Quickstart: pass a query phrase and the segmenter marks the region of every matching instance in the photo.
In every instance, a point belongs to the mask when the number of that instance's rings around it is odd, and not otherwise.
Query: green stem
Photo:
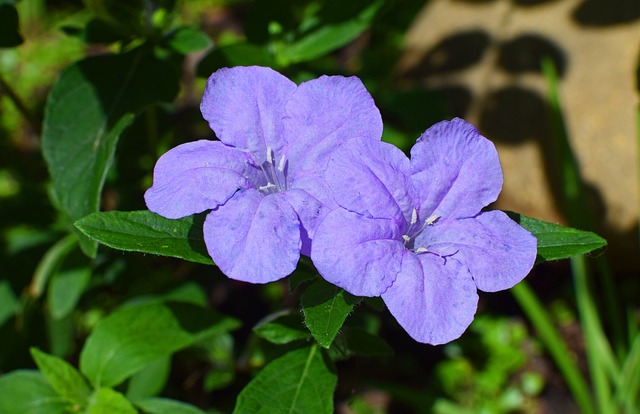
[[[593,402],[589,389],[581,374],[574,363],[575,358],[570,353],[554,326],[546,310],[526,281],[522,281],[510,290],[535,328],[540,339],[554,361],[566,382],[568,387],[573,395],[575,400],[583,414],[595,414]]]
[[[40,135],[42,130],[42,123],[26,106],[22,100],[6,81],[5,81],[0,74],[0,91],[3,91],[7,96],[13,103],[17,109],[35,132],[36,134]]]
[[[614,376],[612,383],[616,383],[618,379],[618,370],[613,361],[612,353],[601,329],[600,321],[597,315],[597,311],[588,286],[588,272],[584,256],[578,256],[571,259],[571,265],[573,273],[578,309],[584,331],[587,360],[598,406],[598,414],[612,414],[616,412],[611,400],[611,391],[607,376],[607,370],[610,376]]]
[[[49,278],[58,266],[74,247],[78,242],[78,237],[74,234],[69,234],[53,245],[44,255],[42,259],[38,264],[34,273],[34,276],[28,290],[29,295],[33,298],[36,299],[40,297]]]
[[[615,396],[617,401],[625,407],[625,412],[630,414],[637,413],[640,408],[636,401],[640,392],[640,333],[636,333],[635,338],[631,345],[626,359],[621,370],[621,374],[618,382]]]

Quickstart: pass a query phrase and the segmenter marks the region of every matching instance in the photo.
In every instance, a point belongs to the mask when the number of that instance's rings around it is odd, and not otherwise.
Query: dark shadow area
[[[445,117],[465,117],[465,116],[469,110],[473,100],[473,96],[471,91],[465,87],[451,85],[434,89],[434,91],[444,98],[444,106],[446,113]],[[434,123],[440,120],[435,120]]]
[[[559,0],[513,0],[513,3],[518,6],[535,6],[539,5],[554,2]]]
[[[518,144],[528,140],[547,140],[550,135],[550,129],[548,118],[547,104],[543,97],[536,92],[532,90],[516,86],[510,86],[495,91],[487,95],[482,102],[479,127],[484,133],[494,141],[511,144]]]
[[[431,75],[453,72],[465,69],[478,63],[486,51],[491,42],[491,38],[487,32],[480,30],[473,30],[456,34],[445,38],[425,54],[417,65],[407,72],[406,76],[412,79],[419,78]]]
[[[206,257],[210,257],[209,256],[206,245],[204,240],[203,227],[207,215],[210,211],[206,211],[206,212],[194,215],[193,218],[193,223],[190,228],[188,234],[188,242],[190,247],[196,252]]]
[[[376,95],[376,101],[385,119],[396,127],[408,132],[420,134],[429,126],[449,116],[463,116],[468,110],[472,100],[471,90],[463,86],[451,86],[433,89],[416,88],[404,91],[392,91],[388,93]]]
[[[573,19],[579,24],[586,26],[602,27],[633,22],[634,21],[640,19],[640,1],[634,0],[584,0],[572,13]]]
[[[552,60],[559,76],[562,77],[566,71],[567,67],[567,59],[565,54],[561,48],[555,43],[545,37],[535,34],[523,34],[508,41],[501,45],[498,58],[498,65],[507,71],[514,74],[519,74],[528,72],[541,73],[541,62],[544,58],[548,58]]]
[[[640,54],[639,52],[637,61],[636,78],[636,89],[640,94]]]
[[[520,6],[536,6],[542,4],[553,2],[559,0],[512,0],[515,5]],[[475,4],[482,4],[494,2],[496,0],[454,0],[462,3]]]
[[[494,2],[496,0],[454,0],[457,2],[471,4],[482,4]]]
[[[249,43],[237,43],[215,48],[198,63],[196,71],[196,75],[200,77],[207,78],[214,72],[222,67],[245,66],[252,66],[252,65],[273,67],[277,66],[266,47]]]

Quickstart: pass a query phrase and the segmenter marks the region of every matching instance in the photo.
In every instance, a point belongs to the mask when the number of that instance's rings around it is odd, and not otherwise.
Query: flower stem
[[[597,315],[597,311],[588,284],[588,273],[586,261],[584,256],[578,256],[571,259],[571,266],[575,284],[577,304],[584,333],[587,359],[598,406],[598,412],[602,414],[613,414],[617,412],[612,404],[610,384],[607,380],[607,373],[611,378],[613,384],[618,383],[618,370],[611,349],[601,328],[601,323]]]

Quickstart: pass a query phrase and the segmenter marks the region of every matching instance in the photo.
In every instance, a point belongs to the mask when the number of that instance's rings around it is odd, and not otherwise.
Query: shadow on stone
[[[519,74],[528,72],[541,73],[541,61],[546,57],[551,59],[560,77],[562,77],[566,71],[567,67],[567,60],[566,55],[560,47],[547,38],[536,34],[523,34],[506,42],[501,46],[498,59],[498,65],[509,72],[515,74]]]
[[[577,23],[586,26],[593,26],[600,27],[628,23],[640,19],[640,2],[636,0],[584,0],[573,12],[572,16]]]
[[[544,141],[549,137],[550,131],[548,120],[548,105],[542,96],[533,90],[515,86],[509,86],[495,91],[487,95],[483,100],[479,123],[479,128],[495,141],[510,144],[518,144],[528,140]]]
[[[476,4],[482,4],[494,2],[496,0],[454,0],[461,3]]]
[[[489,46],[491,39],[487,32],[480,30],[471,30],[446,37],[424,55],[418,64],[413,68],[407,72],[407,76],[414,79],[432,75],[457,71],[465,69],[478,63]]]
[[[559,1],[557,0],[513,0],[513,3],[518,6],[535,6],[552,2]]]
[[[391,93],[375,97],[385,118],[398,127],[406,131],[421,133],[429,125],[451,116],[464,116],[468,110],[471,103],[472,97],[470,90],[466,87],[461,85],[454,85],[445,87],[420,89],[416,88],[410,90]]]

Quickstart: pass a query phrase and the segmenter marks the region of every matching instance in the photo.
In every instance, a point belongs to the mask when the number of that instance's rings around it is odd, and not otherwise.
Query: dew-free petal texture
[[[400,231],[395,223],[388,219],[372,219],[340,208],[331,212],[317,228],[314,236],[311,253],[311,257],[319,273],[328,281],[357,296],[379,296],[392,284],[401,268],[402,259],[405,252]]]
[[[294,177],[291,184],[290,189],[297,189],[305,191],[313,195],[321,203],[331,210],[340,207],[335,201],[330,187],[324,178],[324,172],[309,172]]]
[[[411,150],[412,181],[419,195],[420,207],[419,211],[421,219],[436,215],[447,218],[458,218],[475,216],[483,207],[496,200],[502,186],[503,178],[497,152],[493,143],[481,136],[475,127],[463,120],[457,118],[451,121],[443,121],[436,124],[423,133]]]
[[[270,68],[258,67],[221,68],[212,74],[208,80],[201,104],[201,112],[219,139],[226,144],[253,153],[258,164],[262,164],[266,159],[267,146],[278,154],[284,145],[282,120],[286,102],[296,89],[296,84]]]
[[[290,189],[281,194],[289,203],[293,208],[297,214],[301,224],[301,242],[302,240],[301,254],[310,256],[311,243],[316,229],[330,211],[330,209],[322,203],[305,191],[298,189]]]
[[[409,183],[410,171],[410,164],[408,158],[396,147],[390,144],[379,141],[371,141],[363,139],[354,139],[346,142],[332,153],[325,175],[326,180],[330,187],[337,203],[344,208],[374,218],[386,218],[396,220],[400,225],[404,225],[403,220],[410,221],[413,204],[412,188]]]
[[[522,280],[530,271],[535,261],[537,250],[537,240],[532,234],[520,226],[501,211],[488,211],[480,214],[476,217],[439,223],[429,228],[416,239],[416,244],[425,245],[428,250],[448,254],[455,253],[452,257],[464,263],[469,269],[477,287],[483,291],[492,292],[509,289]]]
[[[238,193],[225,204],[207,214],[204,226],[204,239],[211,257],[225,275],[233,279],[254,283],[267,283],[287,276],[296,268],[300,253],[301,244],[300,237],[300,224],[296,213],[280,192],[266,196],[256,190],[247,190]]]
[[[303,171],[322,171],[328,160],[328,153],[334,149],[341,143],[351,138],[362,137],[372,140],[379,140],[382,133],[382,122],[380,114],[371,96],[357,77],[324,76],[300,84],[286,105],[286,118],[284,119],[285,135],[289,144],[286,149],[287,157],[295,167],[292,172],[295,176]]]
[[[239,189],[252,188],[262,180],[260,170],[250,163],[250,155],[226,146],[218,141],[201,140],[180,145],[168,151],[157,162],[154,170],[153,185],[145,194],[145,200],[149,210],[171,219],[175,219],[202,212],[224,203]]]
[[[394,283],[382,296],[389,310],[403,328],[417,341],[434,345],[447,343],[457,338],[465,331],[472,321],[477,307],[478,297],[475,285],[467,268],[455,259],[444,260],[434,254],[424,253],[419,255],[407,255],[402,264],[402,270]]]

